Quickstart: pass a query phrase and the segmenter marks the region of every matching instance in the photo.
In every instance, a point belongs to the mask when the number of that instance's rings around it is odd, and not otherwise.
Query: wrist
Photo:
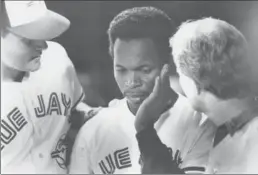
[[[135,124],[135,128],[137,132],[138,133],[144,131],[142,130],[147,130],[151,128],[154,128],[154,124],[152,123],[147,123],[149,124],[145,123],[141,123],[136,121]]]

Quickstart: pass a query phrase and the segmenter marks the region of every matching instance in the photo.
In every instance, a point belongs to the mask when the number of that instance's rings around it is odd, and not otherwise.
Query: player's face
[[[1,52],[3,51],[2,59],[4,63],[8,66],[21,71],[35,71],[39,69],[40,65],[40,58],[43,50],[47,48],[47,44],[46,41],[38,40],[32,40],[24,38],[10,32],[8,32],[5,36],[1,38],[2,43],[1,48]]]
[[[144,99],[152,92],[154,85],[155,79],[160,73],[162,65],[154,44],[151,39],[138,39],[126,40],[116,39],[114,46],[114,75],[117,83],[121,91],[126,98],[130,106],[137,109]]]
[[[179,72],[180,79],[180,83],[183,90],[190,103],[193,107],[196,110],[200,112],[204,112],[213,122],[219,126],[220,125],[229,120],[233,117],[239,115],[243,105],[241,100],[239,99],[230,99],[224,100],[220,99],[210,92],[209,91],[201,90],[200,89],[198,93],[197,87],[194,81],[190,78],[180,73]]]

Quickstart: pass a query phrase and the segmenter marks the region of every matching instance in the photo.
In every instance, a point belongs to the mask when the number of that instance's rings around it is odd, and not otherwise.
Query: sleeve
[[[83,101],[85,95],[83,89],[83,88],[78,78],[77,73],[75,69],[74,65],[66,51],[64,47],[58,43],[52,43],[54,42],[50,43],[55,46],[52,48],[55,48],[59,50],[64,58],[65,59],[62,59],[63,64],[66,66],[66,74],[70,83],[72,92],[73,99],[72,104],[72,110],[75,109],[75,108],[79,102]]]
[[[247,146],[245,154],[246,154],[247,160],[245,162],[246,167],[246,171],[242,173],[247,174],[258,174],[258,169],[257,165],[258,161],[258,141],[257,137],[258,133],[258,115],[254,120],[254,124],[252,128],[250,130],[248,138],[246,142],[248,146]]]
[[[31,149],[33,145],[32,139],[33,133],[33,129],[32,125],[27,109],[26,104],[24,100],[24,95],[22,91],[15,85],[11,85],[9,86],[4,83],[1,86],[2,103],[1,104],[1,173],[7,174],[8,173],[14,174],[27,172],[31,171],[27,169],[26,170],[25,165],[30,165],[30,162],[26,161],[26,157],[30,154]]]
[[[79,80],[75,69],[73,63],[72,65],[72,61],[71,64],[69,68],[69,74],[71,78],[71,84],[73,92],[73,99],[72,110],[75,109],[78,104],[84,100],[85,95],[83,89]]]
[[[177,164],[173,161],[172,153],[168,147],[162,143],[157,134],[155,129],[152,127],[150,127],[143,130],[136,134],[136,136],[141,154],[141,158],[142,174],[184,174],[184,171],[179,168]]]
[[[69,174],[90,174],[92,173],[90,163],[90,155],[89,148],[87,147],[87,143],[88,139],[84,139],[87,137],[82,131],[84,130],[81,130],[77,136],[77,137],[74,144],[71,156],[71,162],[69,168]]]

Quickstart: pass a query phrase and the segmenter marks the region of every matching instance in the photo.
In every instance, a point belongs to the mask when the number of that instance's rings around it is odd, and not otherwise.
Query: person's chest
[[[211,151],[209,159],[207,172],[210,173],[258,173],[257,167],[258,163],[258,140],[257,142],[258,127],[248,126],[245,128],[237,132],[232,136],[229,135],[223,140]]]
[[[204,172],[206,166],[209,154],[209,152],[212,148],[212,144],[216,128],[214,124],[209,120],[205,119],[200,113],[196,112],[190,107],[184,104],[179,104],[181,105],[176,105],[167,113],[164,114],[168,116],[157,129],[159,137],[164,144],[172,149],[173,158],[178,164],[180,168],[185,168],[190,171],[196,170]]]
[[[90,156],[92,171],[96,174],[124,174],[124,173],[128,174],[135,173],[139,174],[141,169],[139,162],[140,154],[137,141],[135,135],[136,135],[136,131],[134,127],[134,122],[135,118],[132,114],[125,110],[120,110],[114,115],[118,116],[106,122],[104,126],[100,129],[96,131],[95,139],[94,143],[91,143],[91,156]]]

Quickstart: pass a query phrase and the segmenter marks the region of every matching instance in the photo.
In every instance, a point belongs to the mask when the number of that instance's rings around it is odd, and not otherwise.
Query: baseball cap
[[[70,21],[66,18],[48,9],[47,9],[46,5],[44,1],[4,1],[5,7],[8,23],[7,29],[16,34],[25,38],[37,40],[49,40],[54,38],[60,35],[68,29],[70,25]]]

